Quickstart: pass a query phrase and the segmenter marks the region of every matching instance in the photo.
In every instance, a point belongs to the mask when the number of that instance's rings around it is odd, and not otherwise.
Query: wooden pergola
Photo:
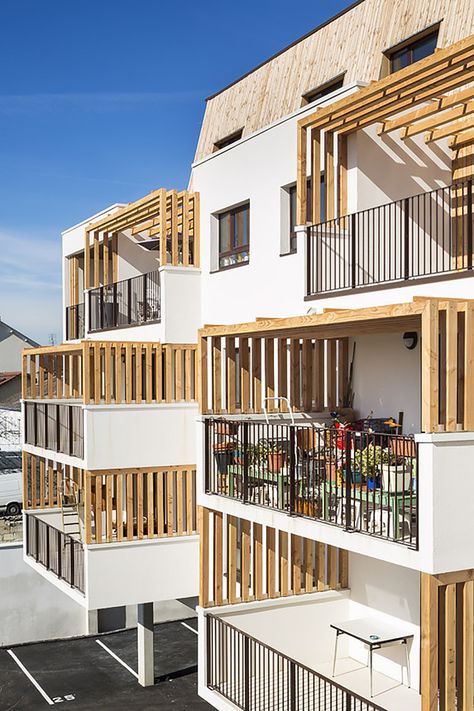
[[[202,413],[262,413],[262,397],[288,396],[293,411],[309,411],[314,403],[322,402],[321,392],[329,393],[330,405],[337,407],[338,394],[346,379],[348,365],[347,338],[365,334],[416,331],[421,335],[422,428],[425,432],[465,430],[474,430],[474,300],[438,299],[427,297],[414,297],[413,302],[356,309],[325,309],[323,313],[285,318],[264,318],[248,323],[205,327],[199,331],[200,403]],[[240,404],[236,407],[236,388],[240,391]],[[287,372],[291,372],[291,382],[287,381]],[[240,355],[237,363],[236,350]]]
[[[85,278],[85,289],[100,286],[100,245],[103,244],[103,286],[118,281],[118,234],[130,229],[132,236],[139,235],[144,239],[160,238],[159,257],[161,265],[184,266],[199,266],[199,194],[186,191],[167,190],[162,188],[88,225],[85,230],[84,264]],[[192,241],[193,247],[191,259],[189,246]],[[168,240],[171,244],[168,250]]]
[[[339,217],[347,214],[347,135],[379,123],[379,134],[385,134],[399,129],[402,140],[424,133],[427,144],[450,136],[449,146],[456,151],[455,158],[462,162],[474,139],[474,35],[471,35],[381,80],[372,82],[366,87],[303,118],[298,122],[297,147],[297,205],[298,223],[304,225],[307,221],[307,187],[308,161],[310,165],[312,200],[312,224],[319,224],[321,212],[320,175],[321,155],[323,151],[326,186],[325,207],[326,220],[334,219],[336,200]]]

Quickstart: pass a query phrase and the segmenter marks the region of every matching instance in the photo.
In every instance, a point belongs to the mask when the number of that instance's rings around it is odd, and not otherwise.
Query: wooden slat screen
[[[467,430],[474,430],[474,302],[448,301],[439,302],[431,299],[426,301],[422,319],[422,427],[424,432]]]
[[[472,711],[474,695],[474,585],[472,571],[462,571],[438,576],[421,573],[421,679],[422,711],[450,711],[456,707],[465,711]]]
[[[60,493],[63,479],[71,479],[82,489],[84,479],[83,476],[84,472],[79,468],[23,452],[23,509],[39,509],[58,508],[60,504]]]
[[[317,412],[334,409],[342,403],[347,383],[348,359],[348,338],[332,339],[259,337],[255,338],[224,336],[201,338],[201,368],[202,372],[201,405],[203,413],[227,414],[238,413],[262,413],[265,397],[268,410],[285,412],[288,408],[286,402],[272,400],[273,397],[286,397],[293,411]]]
[[[83,399],[86,404],[191,402],[197,399],[197,361],[195,344],[170,344],[129,342],[125,343],[90,341],[84,341],[72,350],[63,350],[59,346],[57,352],[47,353],[30,349],[23,352],[23,399]]]
[[[210,607],[254,600],[259,600],[348,587],[348,552],[321,543],[223,513],[199,507],[200,558],[201,568],[200,605]]]
[[[185,466],[107,471],[86,471],[84,492],[85,510],[85,543],[101,543],[126,540],[135,540],[195,534],[197,529],[196,512],[196,473],[194,465]]]
[[[46,398],[51,399],[80,399],[83,395],[82,362],[82,347],[79,343],[76,348],[66,350],[59,347],[57,352],[44,354],[40,352],[36,353],[34,348],[23,351],[22,398],[27,399]]]

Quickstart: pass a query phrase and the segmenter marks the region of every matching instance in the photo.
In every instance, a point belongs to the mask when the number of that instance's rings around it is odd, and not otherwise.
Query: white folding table
[[[335,671],[338,642],[339,636],[345,634],[358,640],[368,646],[369,650],[370,694],[371,699],[373,696],[373,651],[383,647],[400,643],[405,647],[408,686],[410,689],[411,683],[411,679],[408,648],[408,640],[413,638],[413,634],[394,625],[381,622],[372,618],[363,618],[361,619],[349,620],[339,623],[335,623],[330,625],[336,632],[333,662],[332,676],[335,677]],[[402,684],[403,682],[403,669],[402,671]]]

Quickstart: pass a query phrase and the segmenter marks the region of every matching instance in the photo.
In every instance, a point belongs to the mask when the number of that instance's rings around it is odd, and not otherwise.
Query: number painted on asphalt
[[[54,703],[59,703],[76,700],[75,699],[75,695],[73,694],[67,694],[63,696],[52,697],[54,698],[52,699]]]

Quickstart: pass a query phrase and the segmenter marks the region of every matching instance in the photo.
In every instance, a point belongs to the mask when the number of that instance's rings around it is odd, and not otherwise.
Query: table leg
[[[339,633],[336,629],[336,634],[334,650],[333,663],[332,675],[334,678],[335,674],[335,670],[337,653],[338,645]]]
[[[373,652],[372,645],[370,645],[369,648],[369,663],[370,685],[370,697],[373,698]]]
[[[408,688],[411,688],[411,677],[410,664],[409,657],[408,644],[407,640],[404,640],[405,651],[406,657],[407,679],[408,684]],[[403,680],[402,678],[402,682],[403,684]]]

